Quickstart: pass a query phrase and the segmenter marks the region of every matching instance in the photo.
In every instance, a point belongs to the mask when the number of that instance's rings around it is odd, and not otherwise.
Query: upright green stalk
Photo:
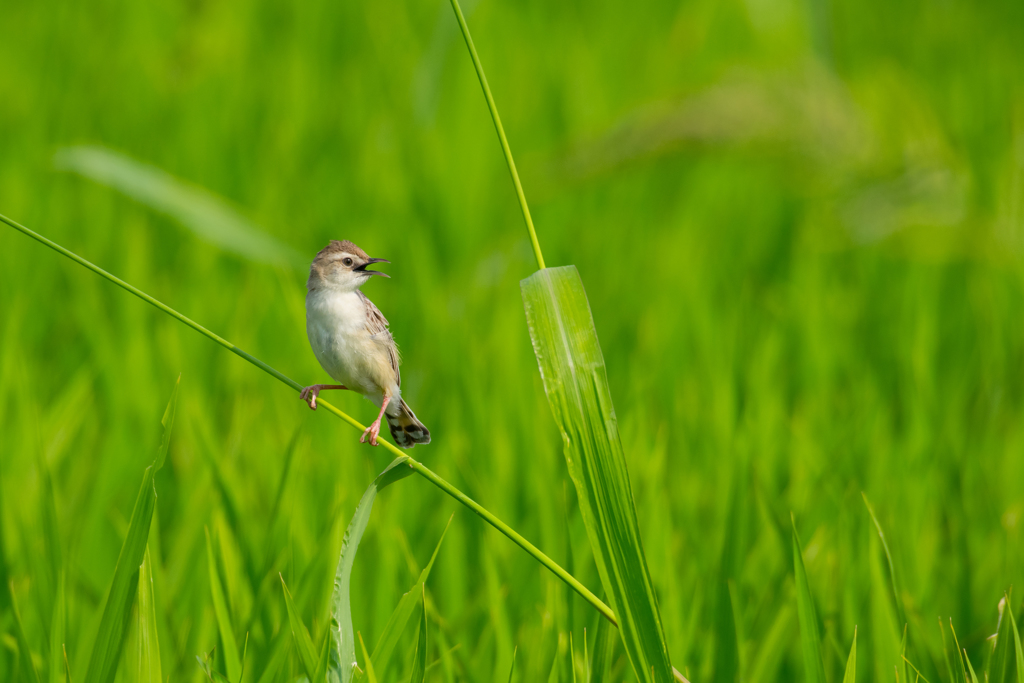
[[[405,458],[409,468],[470,509],[485,521],[518,545],[573,589],[612,623],[617,623],[613,610],[564,569],[514,530],[486,509],[421,463],[412,458],[384,439],[379,439],[379,443],[397,456]],[[171,316],[241,357],[296,391],[301,391],[302,385],[211,331],[140,290],[58,244],[1,214],[0,221],[49,247],[115,284]],[[322,399],[318,399],[317,404],[361,431],[365,429],[364,425]]]
[[[530,212],[503,127],[480,60],[478,56],[464,16],[457,0],[450,0],[472,59],[489,108],[515,188],[520,205],[528,230],[539,269],[546,269],[545,264]]]

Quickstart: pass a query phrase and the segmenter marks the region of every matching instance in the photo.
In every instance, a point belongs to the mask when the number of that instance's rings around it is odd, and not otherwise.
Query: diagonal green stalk
[[[610,607],[602,601],[574,577],[531,543],[489,511],[421,463],[381,437],[378,442],[397,456],[405,458],[409,467],[421,476],[464,505],[519,546],[574,590],[611,622],[617,625],[616,617]],[[163,303],[67,249],[1,214],[0,221],[47,246],[122,288],[200,333],[274,377],[294,390],[301,391],[302,385],[272,367]],[[362,432],[366,428],[352,417],[322,399],[318,399],[317,404]]]
[[[546,268],[530,212],[512,155],[503,127],[480,60],[477,53],[464,16],[457,0],[450,0],[469,51],[489,108],[516,191],[518,199],[530,237],[538,266],[542,270]]]

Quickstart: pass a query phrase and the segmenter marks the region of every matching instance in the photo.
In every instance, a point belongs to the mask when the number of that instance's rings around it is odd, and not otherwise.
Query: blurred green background
[[[937,618],[951,619],[977,670],[1005,588],[1023,588],[1024,410],[1024,4],[1012,1],[688,0],[681,2],[480,2],[465,9],[520,169],[548,265],[576,264],[587,287],[623,434],[645,543],[675,666],[696,682],[732,680],[734,660],[745,682],[802,679],[788,528],[793,511],[823,627],[828,674],[839,672],[857,624],[860,680],[890,680],[901,635],[883,555],[860,492],[872,500],[893,553],[914,663],[933,681],[945,677]],[[432,432],[434,442],[411,453],[496,513],[597,591],[598,581],[526,330],[517,282],[536,267],[491,122],[448,2],[54,1],[4,0],[0,9],[0,210],[122,277],[303,383],[326,381],[305,340],[303,271],[242,258],[114,189],[55,167],[54,155],[66,145],[103,145],[222,196],[258,226],[309,259],[331,239],[349,239],[393,264],[364,290],[388,317],[403,352],[404,396]],[[219,647],[206,567],[205,525],[216,540],[237,639],[248,639],[245,680],[291,680],[301,672],[293,653],[276,672],[266,668],[276,642],[290,639],[277,573],[283,573],[307,623],[322,632],[341,535],[361,493],[391,458],[357,442],[358,434],[201,336],[7,227],[0,229],[0,474],[3,543],[13,590],[40,672],[46,671],[57,559],[66,568],[71,679],[80,681],[141,478],[157,447],[162,413],[179,372],[182,390],[168,465],[158,476],[153,556],[164,673],[172,680],[204,680],[195,657]],[[569,681],[568,640],[592,639],[597,615],[519,549],[425,482],[412,477],[381,494],[353,576],[355,621],[369,648],[455,514],[430,581],[432,680],[505,680],[517,645],[516,681]],[[0,672],[13,670],[17,649],[9,610],[0,621]],[[366,423],[375,409],[356,395],[327,398]],[[135,681],[130,641],[119,678]],[[619,649],[616,681],[632,676]]]

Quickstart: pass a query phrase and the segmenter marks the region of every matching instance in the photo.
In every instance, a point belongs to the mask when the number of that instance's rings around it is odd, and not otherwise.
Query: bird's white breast
[[[379,369],[381,350],[380,344],[373,339],[367,329],[367,312],[363,301],[357,291],[340,291],[323,288],[310,291],[306,296],[307,332],[310,343],[316,357],[326,372],[337,381],[364,395],[379,406],[384,391],[391,388],[381,386]],[[390,395],[398,393],[396,385]]]

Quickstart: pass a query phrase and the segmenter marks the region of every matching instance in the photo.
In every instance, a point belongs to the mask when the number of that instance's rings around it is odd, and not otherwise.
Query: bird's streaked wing
[[[356,290],[365,306],[366,312],[366,328],[373,339],[384,346],[388,354],[390,363],[395,374],[397,386],[401,386],[401,380],[399,368],[399,352],[392,336],[388,328],[388,321],[368,297],[361,290]]]

